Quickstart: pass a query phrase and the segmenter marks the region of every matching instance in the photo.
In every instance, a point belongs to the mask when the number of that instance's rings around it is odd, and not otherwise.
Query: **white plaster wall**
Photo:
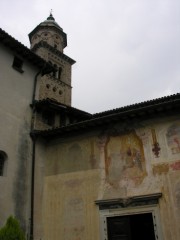
[[[0,198],[0,228],[4,223],[9,215],[16,215],[20,220],[24,228],[27,229],[29,223],[30,201],[30,186],[32,150],[32,144],[30,136],[31,112],[30,104],[32,99],[34,80],[35,75],[39,70],[28,62],[24,60],[23,68],[24,72],[20,73],[11,67],[12,65],[14,57],[14,53],[0,44],[0,131],[1,135],[0,142],[0,150],[7,152],[7,168],[4,176],[0,176],[0,187],[1,191]]]
[[[36,141],[35,158],[35,172],[34,177],[35,181],[34,190],[34,240],[40,240],[43,235],[43,227],[42,220],[43,222],[42,213],[42,208],[44,181],[44,170],[46,155],[46,146],[45,142],[41,139],[41,140]]]

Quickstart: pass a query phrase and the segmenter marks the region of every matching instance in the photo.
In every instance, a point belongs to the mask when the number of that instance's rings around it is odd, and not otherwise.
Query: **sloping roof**
[[[74,115],[83,116],[87,118],[89,118],[93,115],[89,113],[73,107],[71,106],[65,105],[67,104],[60,103],[57,101],[53,99],[47,98],[45,99],[39,100],[35,100],[34,103],[35,108],[43,108],[47,107],[48,109],[52,108],[57,110],[58,111],[63,111],[74,114]]]
[[[42,74],[46,74],[51,72],[54,70],[53,66],[48,63],[43,59],[34,53],[28,48],[11,36],[3,30],[0,27],[0,42],[5,46],[12,50],[12,51],[28,61],[33,65],[37,66],[40,69],[42,69]]]
[[[151,106],[158,106],[159,103],[160,105],[164,103],[166,104],[178,99],[180,99],[180,93],[179,93],[171,95],[158,98],[142,102],[133,104],[131,105],[124,106],[120,108],[113,109],[101,112],[93,114],[93,118],[96,118],[109,115],[112,114],[123,112],[125,112],[131,110],[136,109],[136,110],[145,108]]]
[[[38,136],[47,137],[54,138],[52,137],[57,137],[78,131],[82,131],[86,130],[91,131],[91,129],[110,124],[119,121],[124,122],[128,122],[128,125],[131,121],[136,120],[149,119],[153,117],[159,116],[168,116],[175,113],[180,113],[179,108],[180,110],[180,93],[156,99],[135,104],[115,109],[100,113],[93,114],[91,118],[74,124],[70,124],[66,126],[55,128],[51,130],[42,130],[44,131],[35,130],[31,133]]]

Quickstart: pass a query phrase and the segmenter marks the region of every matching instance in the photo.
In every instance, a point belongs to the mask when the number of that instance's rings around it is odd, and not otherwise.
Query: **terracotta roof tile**
[[[45,137],[56,137],[60,136],[64,134],[70,133],[81,130],[81,131],[86,129],[86,130],[90,131],[94,127],[104,126],[102,125],[110,123],[117,121],[122,121],[126,122],[128,118],[129,119],[131,120],[143,117],[149,118],[153,116],[157,116],[159,112],[160,113],[168,113],[173,111],[174,112],[179,113],[180,105],[180,94],[178,93],[176,94],[160,98],[131,105],[99,113],[92,115],[92,118],[76,123],[65,126],[52,129],[51,130],[37,131],[36,130],[31,133],[33,135],[39,135]]]

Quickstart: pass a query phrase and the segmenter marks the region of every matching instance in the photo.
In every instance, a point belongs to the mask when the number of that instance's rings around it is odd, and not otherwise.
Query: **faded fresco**
[[[128,179],[128,180],[132,180],[136,185],[141,183],[144,178],[146,175],[145,164],[145,160],[143,146],[141,139],[136,135],[135,131],[125,135],[113,137],[109,137],[105,149],[105,155],[106,171],[108,182],[112,185],[116,185],[117,182]]]
[[[180,134],[180,126],[177,122],[159,123],[155,125],[142,126],[141,129],[131,130],[125,133],[115,131],[113,132],[108,130],[100,136],[98,131],[92,136],[85,135],[76,139],[61,143],[55,142],[48,150],[48,158],[45,172],[52,176],[45,177],[43,221],[45,222],[45,234],[49,239],[84,240],[99,239],[99,212],[95,202],[97,200],[103,200],[123,198],[158,193],[162,193],[162,197],[159,199],[160,215],[164,219],[169,219],[170,215],[173,220],[173,229],[178,229],[179,224],[180,202],[180,180],[179,176],[180,166],[180,154],[179,150]],[[178,237],[171,238],[169,220],[163,222],[164,232],[167,236],[166,240],[173,239],[179,239],[180,234],[178,231],[172,235]],[[56,221],[52,222],[54,218]]]
[[[180,124],[174,123],[176,124],[173,124],[168,128],[166,136],[167,138],[168,147],[169,147],[172,154],[175,154],[180,153]]]
[[[158,141],[157,138],[155,129],[151,129],[152,140],[153,142],[152,146],[152,150],[156,158],[159,158],[160,153],[161,149]]]
[[[169,170],[169,164],[167,163],[162,163],[154,165],[153,166],[153,174],[156,175],[167,174]]]
[[[180,181],[178,182],[177,183],[175,187],[175,195],[176,205],[179,213],[180,215]]]
[[[180,175],[176,175],[176,183],[174,187],[175,187],[174,190],[174,197],[173,195],[175,202],[175,213],[177,220],[177,224],[176,229],[178,230],[177,239],[179,239],[178,236],[179,235],[180,238],[180,230],[179,226],[180,220]]]

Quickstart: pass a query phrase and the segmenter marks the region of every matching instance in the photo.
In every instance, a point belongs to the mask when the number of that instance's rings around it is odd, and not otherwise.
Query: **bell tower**
[[[39,85],[39,96],[38,100],[51,99],[71,107],[71,88],[72,90],[71,81],[71,68],[75,61],[63,53],[64,49],[67,45],[67,36],[62,29],[55,20],[51,12],[49,17],[44,21],[39,24],[29,35],[30,42],[31,46],[31,50],[38,55],[54,66],[55,70],[53,73],[43,76]]]

